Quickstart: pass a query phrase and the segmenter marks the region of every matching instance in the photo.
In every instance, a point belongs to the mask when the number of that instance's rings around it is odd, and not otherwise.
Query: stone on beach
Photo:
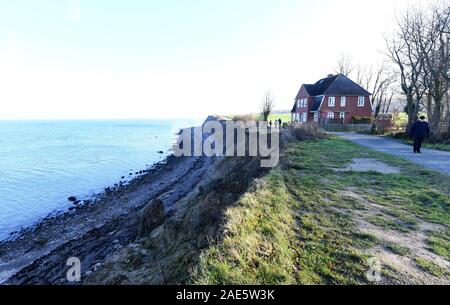
[[[144,208],[141,213],[139,220],[138,235],[145,235],[150,233],[156,228],[160,226],[164,221],[165,217],[164,206],[162,200],[156,199],[151,201],[149,205]]]

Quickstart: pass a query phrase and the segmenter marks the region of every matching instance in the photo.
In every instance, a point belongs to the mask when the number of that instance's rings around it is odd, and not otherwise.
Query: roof
[[[369,92],[354,82],[343,74],[337,74],[320,80],[314,84],[305,84],[304,86],[310,96],[329,95],[367,95],[372,95]]]
[[[310,111],[314,112],[319,110],[321,104],[323,99],[323,96],[317,96],[313,97],[313,104],[310,110]]]

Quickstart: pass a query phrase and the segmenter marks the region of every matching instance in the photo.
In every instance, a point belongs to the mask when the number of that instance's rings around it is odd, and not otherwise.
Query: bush
[[[353,116],[351,119],[351,123],[354,124],[371,124],[372,120],[371,117],[365,117]]]
[[[396,133],[392,133],[391,136],[392,137],[396,139],[409,139],[409,137],[407,133],[405,132],[398,132]]]
[[[325,131],[317,124],[311,123],[307,123],[309,124],[303,124],[298,127],[294,127],[292,130],[292,134],[296,140],[303,141],[307,140],[322,139],[327,137],[327,135]]]
[[[248,115],[235,115],[232,117],[232,121],[241,121],[246,122],[253,121],[257,121],[257,119],[254,115],[250,114],[246,114]]]

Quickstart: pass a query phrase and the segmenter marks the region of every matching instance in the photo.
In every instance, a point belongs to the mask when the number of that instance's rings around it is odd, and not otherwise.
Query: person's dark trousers
[[[421,149],[422,143],[425,138],[423,137],[415,137],[414,140],[414,153],[421,153]]]

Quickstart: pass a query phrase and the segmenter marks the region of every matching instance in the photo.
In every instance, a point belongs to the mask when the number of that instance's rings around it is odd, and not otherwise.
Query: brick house
[[[310,122],[340,122],[345,124],[349,124],[353,117],[365,117],[369,118],[372,116],[373,108],[371,100],[371,94],[363,88],[341,73],[336,75],[330,75],[326,78],[320,80],[314,84],[303,84],[300,89],[295,99],[295,103],[291,112],[292,116],[292,121],[301,123]]]

